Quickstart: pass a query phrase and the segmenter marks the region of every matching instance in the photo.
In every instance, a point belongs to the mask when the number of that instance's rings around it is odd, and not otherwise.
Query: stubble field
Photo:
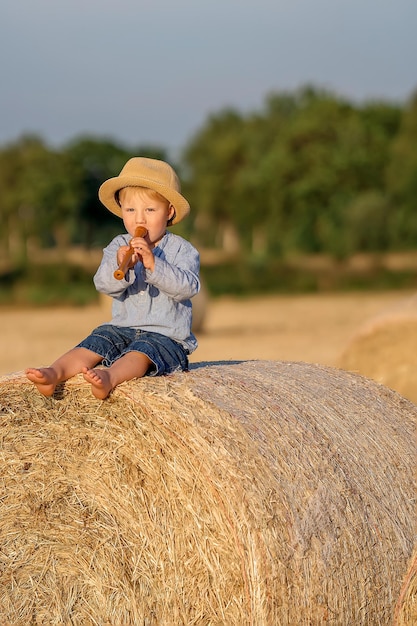
[[[240,299],[224,298],[208,301],[203,328],[197,334],[199,348],[191,357],[190,362],[260,359],[310,362],[334,366],[352,336],[364,322],[385,311],[412,295],[410,291],[377,292],[287,296],[277,296]],[[28,309],[0,309],[1,339],[0,364],[0,375],[19,371],[28,366],[46,365],[77,343],[95,326],[110,319],[108,307],[103,305],[82,308]]]

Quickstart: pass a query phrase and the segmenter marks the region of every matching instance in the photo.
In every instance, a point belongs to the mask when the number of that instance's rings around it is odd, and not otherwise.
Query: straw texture
[[[414,432],[417,408],[398,394],[370,380],[339,370],[302,363],[254,362],[198,364],[188,373],[124,383],[104,402],[96,400],[80,376],[65,384],[52,399],[41,397],[20,373],[0,379],[1,454],[0,459],[0,624],[18,626],[32,624],[99,625],[314,626],[320,624],[374,626],[391,624],[414,542],[415,459]]]
[[[417,404],[417,295],[401,301],[395,306],[366,322],[353,336],[341,355],[338,366],[349,371],[354,371],[373,379],[395,390]]]
[[[417,624],[417,546],[416,544],[410,563],[400,594],[396,607],[395,612],[394,626],[412,626]]]

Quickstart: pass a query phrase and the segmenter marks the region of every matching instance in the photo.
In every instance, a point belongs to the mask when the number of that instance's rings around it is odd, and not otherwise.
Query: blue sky
[[[210,115],[228,106],[243,112],[260,110],[269,92],[293,91],[302,85],[311,84],[359,102],[372,99],[405,102],[417,89],[417,0],[193,0],[36,0],[3,0],[0,9],[0,145],[13,141],[26,132],[37,133],[49,144],[58,146],[83,134],[112,138],[130,146],[144,144],[159,145],[174,151],[182,149]]]

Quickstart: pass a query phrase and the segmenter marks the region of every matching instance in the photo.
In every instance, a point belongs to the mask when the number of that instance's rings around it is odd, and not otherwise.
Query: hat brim
[[[186,217],[190,211],[190,206],[187,200],[176,190],[161,184],[151,179],[134,176],[125,176],[121,175],[107,180],[100,186],[98,194],[101,202],[106,208],[117,216],[122,217],[122,210],[116,199],[117,192],[126,187],[143,187],[152,189],[158,192],[170,202],[175,207],[175,216],[171,224],[176,224]]]

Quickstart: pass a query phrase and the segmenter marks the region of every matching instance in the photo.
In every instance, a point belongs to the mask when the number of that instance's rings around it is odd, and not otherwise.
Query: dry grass
[[[256,361],[196,365],[190,373],[125,383],[104,403],[94,399],[81,377],[71,380],[51,399],[42,398],[20,374],[0,378],[1,455],[0,566],[0,623],[6,625],[153,625],[308,626],[324,624],[377,626],[390,623],[414,541],[415,451],[413,440],[417,408],[402,397],[371,381],[339,370],[301,363]]]

